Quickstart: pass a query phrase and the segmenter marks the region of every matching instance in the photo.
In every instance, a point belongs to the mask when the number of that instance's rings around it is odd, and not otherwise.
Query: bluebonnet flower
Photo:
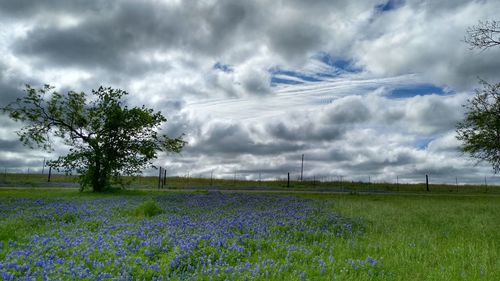
[[[302,237],[320,233],[336,236],[335,231],[344,228],[346,222],[328,212],[308,204],[307,200],[282,196],[214,193],[210,194],[179,194],[159,196],[155,199],[166,210],[166,214],[148,219],[132,219],[128,217],[113,215],[114,210],[128,209],[138,205],[143,201],[143,197],[119,197],[90,200],[47,199],[36,210],[29,206],[34,206],[32,199],[16,202],[23,205],[27,214],[45,219],[55,230],[33,235],[25,245],[11,241],[8,246],[2,244],[1,249],[8,247],[5,260],[0,262],[0,271],[11,264],[10,269],[26,279],[42,279],[49,276],[55,279],[89,279],[94,280],[114,278],[120,280],[148,279],[144,275],[156,272],[151,279],[158,280],[173,278],[196,279],[201,275],[207,274],[211,277],[217,275],[217,279],[244,278],[245,274],[268,278],[279,272],[285,272],[290,265],[265,257],[254,263],[249,262],[267,248],[261,241],[276,241],[277,250],[285,252],[287,262],[296,250],[308,256],[313,251],[294,236],[294,232],[302,231]],[[69,225],[50,219],[61,212],[70,214],[77,219]],[[313,215],[325,219],[320,224],[308,219]],[[321,241],[315,241],[313,246],[326,248]],[[98,230],[91,231],[88,225],[99,225]],[[7,216],[18,216],[17,212],[9,212]],[[24,260],[26,264],[13,263],[19,259]],[[0,205],[7,207],[6,203],[0,199]],[[329,261],[333,262],[331,251]]]
[[[326,266],[325,262],[321,259],[319,261],[320,274],[323,275],[325,274]]]
[[[378,264],[377,260],[373,259],[372,257],[368,256],[366,260],[366,262],[372,265],[372,266],[376,266]]]

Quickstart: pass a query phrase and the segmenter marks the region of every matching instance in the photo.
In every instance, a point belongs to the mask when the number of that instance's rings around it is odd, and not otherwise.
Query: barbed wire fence
[[[311,173],[305,174],[301,171],[276,173],[263,171],[259,172],[253,171],[226,171],[222,172],[214,170],[198,172],[188,170],[183,173],[168,173],[168,168],[159,167],[156,175],[148,174],[138,177],[131,183],[133,187],[162,189],[171,188],[291,188],[342,191],[346,192],[353,191],[391,191],[395,192],[402,191],[441,191],[446,190],[450,192],[473,191],[500,192],[500,177],[495,175],[487,175],[483,177],[465,176],[447,176],[430,174],[393,176],[391,181],[386,175],[378,174],[367,175],[363,174],[354,175],[336,174],[321,174],[315,175]],[[74,181],[62,171],[53,170],[45,165],[39,168],[12,168],[4,167],[0,176],[0,186],[5,187],[10,186],[14,187],[26,185],[33,186],[50,186],[51,178],[60,186],[67,181],[71,186],[75,186]],[[73,176],[77,173],[69,173]]]

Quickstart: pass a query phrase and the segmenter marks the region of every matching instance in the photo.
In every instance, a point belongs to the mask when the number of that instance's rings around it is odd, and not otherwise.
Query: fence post
[[[288,172],[287,186],[289,189],[290,185],[290,173]]]
[[[300,180],[302,183],[303,179],[303,168],[304,158],[304,154],[302,154],[302,160],[301,164],[302,162],[301,167],[301,175]]]
[[[161,165],[159,169],[158,184],[158,189],[162,188],[161,187],[161,180],[162,172],[162,168]]]
[[[429,192],[430,191],[429,188],[429,184],[428,175],[426,175],[426,191]]]
[[[166,184],[166,179],[167,173],[166,169],[163,169],[164,174],[163,177],[163,182],[162,187],[163,189]]]
[[[213,184],[213,171],[211,171],[210,185],[211,187]]]

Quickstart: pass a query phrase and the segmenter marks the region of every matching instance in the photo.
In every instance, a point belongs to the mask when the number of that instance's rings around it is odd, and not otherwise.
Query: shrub
[[[65,223],[73,223],[75,222],[77,218],[75,214],[71,213],[64,213],[64,214],[58,217],[57,219],[64,222]]]
[[[163,213],[163,210],[159,207],[157,206],[156,202],[152,201],[148,201],[139,205],[134,211],[134,215],[144,217],[152,217],[159,214]]]

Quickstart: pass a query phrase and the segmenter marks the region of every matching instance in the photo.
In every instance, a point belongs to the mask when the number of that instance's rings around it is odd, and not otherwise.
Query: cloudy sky
[[[397,0],[288,0],[265,1],[207,0],[148,0],[142,1],[68,0],[0,0],[0,107],[23,94],[23,85],[27,83],[36,87],[46,84],[54,85],[60,91],[88,91],[101,85],[120,88],[129,91],[128,104],[145,105],[162,111],[169,120],[164,129],[173,137],[184,133],[189,144],[180,155],[161,155],[156,164],[167,167],[170,175],[210,176],[211,171],[218,177],[259,178],[284,177],[289,171],[294,179],[300,175],[301,154],[305,155],[305,177],[337,178],[395,182],[398,176],[401,182],[421,181],[426,173],[436,182],[482,182],[495,180],[488,164],[479,164],[459,152],[459,143],[455,138],[455,124],[463,118],[462,106],[478,86],[478,77],[494,82],[500,81],[500,47],[486,51],[470,50],[463,40],[468,26],[477,24],[479,20],[498,20],[500,1],[430,0],[401,1]],[[53,158],[57,155],[25,148],[17,142],[16,130],[20,126],[2,115],[0,119],[0,166],[15,171],[40,169],[44,157]]]

